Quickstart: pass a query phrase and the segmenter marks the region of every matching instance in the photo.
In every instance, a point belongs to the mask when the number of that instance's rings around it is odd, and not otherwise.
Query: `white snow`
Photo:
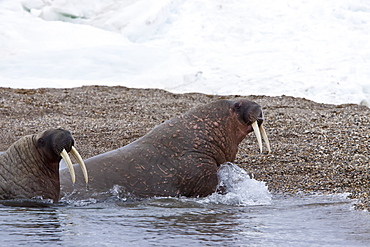
[[[1,0],[0,5],[0,87],[27,88],[52,87],[61,88],[88,85],[118,85],[141,88],[162,88],[176,93],[199,92],[212,94],[267,95],[288,95],[307,98],[319,102],[336,104],[370,102],[370,1],[363,0],[210,0],[24,0]]]

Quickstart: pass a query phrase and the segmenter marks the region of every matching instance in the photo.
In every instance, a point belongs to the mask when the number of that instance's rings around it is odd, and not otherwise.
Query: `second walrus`
[[[85,160],[90,177],[88,190],[83,182],[82,173],[75,173],[78,178],[74,188],[68,179],[66,171],[61,171],[61,180],[62,190],[74,199],[93,198],[103,199],[114,194],[122,196],[148,197],[159,196],[185,196],[189,197],[206,196],[215,192],[218,182],[217,172],[220,165],[226,162],[233,162],[236,156],[239,144],[250,132],[255,131],[262,152],[261,134],[266,143],[269,152],[270,150],[267,136],[263,127],[263,113],[260,105],[254,102],[243,99],[236,101],[222,100],[197,107],[182,115],[162,123],[141,138],[121,148],[101,154]]]

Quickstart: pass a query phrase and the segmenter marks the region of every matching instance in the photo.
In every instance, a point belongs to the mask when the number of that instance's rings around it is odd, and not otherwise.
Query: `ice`
[[[0,86],[18,88],[56,87],[60,88],[87,85],[119,85],[141,88],[162,88],[176,93],[197,92],[212,94],[267,95],[273,96],[288,95],[307,98],[322,103],[355,103],[370,104],[370,2],[363,0],[319,1],[291,0],[231,1],[215,0],[165,0],[159,1],[137,0],[2,0],[0,6]]]

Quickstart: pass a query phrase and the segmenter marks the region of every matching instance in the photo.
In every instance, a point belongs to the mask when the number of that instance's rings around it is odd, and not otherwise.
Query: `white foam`
[[[219,184],[218,186],[223,188],[224,193],[220,194],[221,193],[216,192],[209,196],[200,200],[200,202],[240,206],[257,205],[264,205],[271,204],[272,196],[268,190],[268,188],[264,182],[260,181],[250,178],[245,170],[232,163],[227,163],[220,166],[218,173],[219,180]]]

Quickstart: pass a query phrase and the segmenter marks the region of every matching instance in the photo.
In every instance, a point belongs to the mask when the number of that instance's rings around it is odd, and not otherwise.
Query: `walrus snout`
[[[237,113],[242,121],[248,125],[249,126],[251,126],[257,138],[261,154],[263,150],[262,139],[265,141],[269,154],[271,150],[268,138],[265,130],[263,126],[264,117],[262,109],[262,107],[258,104],[254,102],[246,100],[240,100],[239,102],[235,102],[234,105],[234,109]]]
[[[37,145],[39,148],[43,148],[51,150],[57,157],[61,157],[65,162],[67,166],[71,176],[72,182],[75,183],[75,172],[70,158],[68,154],[69,152],[76,159],[83,172],[84,177],[87,184],[88,182],[88,176],[86,167],[84,162],[82,158],[79,153],[74,146],[74,140],[71,134],[68,130],[63,129],[59,128],[57,129],[51,129],[46,131],[41,134],[37,140]]]

